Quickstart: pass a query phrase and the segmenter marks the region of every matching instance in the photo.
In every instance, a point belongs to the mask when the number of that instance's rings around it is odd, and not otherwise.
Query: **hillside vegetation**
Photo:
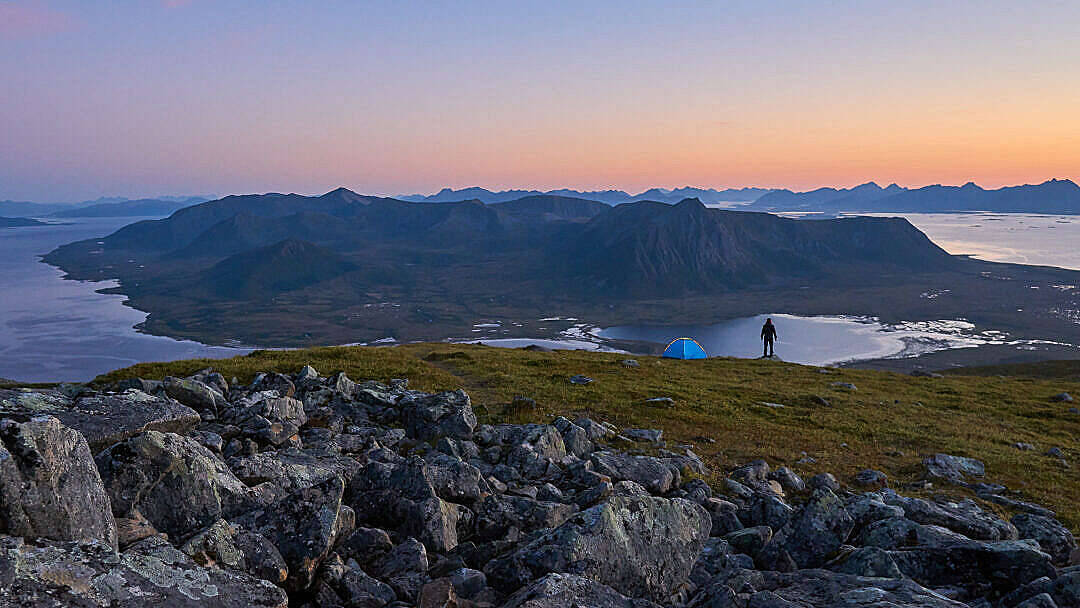
[[[826,470],[849,478],[863,468],[886,471],[893,485],[916,481],[922,473],[921,461],[926,455],[942,452],[977,458],[986,463],[987,479],[1007,486],[1021,497],[1051,506],[1074,531],[1080,527],[1080,486],[1077,469],[1067,466],[1080,455],[1080,415],[1068,412],[1072,404],[1053,402],[1050,397],[1064,391],[1080,396],[1080,379],[950,375],[939,379],[873,371],[819,368],[771,361],[717,358],[701,361],[683,361],[637,356],[638,368],[622,364],[629,355],[575,351],[537,352],[458,344],[414,344],[390,348],[342,347],[284,351],[257,351],[247,356],[218,361],[202,360],[141,364],[98,377],[98,384],[136,377],[186,376],[207,366],[248,383],[258,371],[296,372],[308,363],[324,374],[342,370],[352,379],[409,378],[411,387],[428,391],[466,388],[482,422],[548,421],[553,415],[590,415],[623,426],[663,428],[666,439],[688,442],[718,472],[761,457],[775,466],[787,465],[806,476]],[[517,395],[535,399],[536,409],[509,406]],[[569,378],[580,373],[595,380],[587,385],[571,385]],[[1050,447],[1061,447],[1067,462],[1044,454]],[[670,397],[675,403],[648,403],[655,397]],[[1033,451],[1013,447],[1017,441],[1034,445]],[[855,391],[833,383],[853,383]]]

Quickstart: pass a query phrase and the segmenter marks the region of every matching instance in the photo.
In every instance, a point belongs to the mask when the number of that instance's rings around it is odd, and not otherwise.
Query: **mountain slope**
[[[957,261],[901,218],[853,218],[815,221],[791,220],[768,214],[709,209],[695,199],[688,199],[673,206],[650,202],[624,204],[589,221],[579,239],[561,255],[570,273],[620,291],[637,292],[661,289],[671,292],[699,292],[770,284],[786,279],[846,274],[857,268],[875,268],[879,271],[934,271],[952,267]]]
[[[337,277],[353,269],[354,265],[335,252],[304,241],[289,239],[226,258],[202,274],[199,283],[214,293],[231,298],[253,299],[270,297],[283,292],[295,290]]]
[[[178,200],[146,199],[129,200],[94,204],[56,212],[51,215],[55,217],[72,218],[87,217],[122,217],[155,216],[169,215],[180,209],[206,201],[202,198],[192,197]]]

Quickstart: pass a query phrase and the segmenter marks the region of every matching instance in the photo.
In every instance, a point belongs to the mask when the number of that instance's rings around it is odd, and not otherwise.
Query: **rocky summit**
[[[1080,606],[1080,552],[1071,532],[1045,507],[1011,498],[982,462],[945,453],[924,459],[925,481],[916,488],[896,488],[881,471],[865,470],[846,488],[828,473],[804,480],[790,469],[755,460],[727,471],[710,470],[689,446],[667,442],[659,429],[621,429],[602,420],[556,418],[545,424],[481,424],[465,391],[431,394],[409,389],[407,380],[355,382],[341,373],[325,377],[309,366],[295,375],[261,373],[247,386],[207,369],[187,378],[138,379],[111,386],[0,390],[0,607],[256,607],[755,608],[864,607],[887,608],[1059,608]]]

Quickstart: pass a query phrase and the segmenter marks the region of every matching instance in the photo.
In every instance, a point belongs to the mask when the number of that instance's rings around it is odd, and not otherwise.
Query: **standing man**
[[[777,332],[771,318],[767,318],[761,330],[761,338],[763,341],[763,357],[770,357],[774,356],[774,343],[778,338]]]

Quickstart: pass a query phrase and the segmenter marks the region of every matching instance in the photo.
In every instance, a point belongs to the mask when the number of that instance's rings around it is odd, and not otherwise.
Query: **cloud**
[[[15,39],[30,38],[52,34],[69,30],[73,27],[74,21],[70,15],[42,6],[39,2],[28,3],[9,1],[0,1],[0,39]]]

